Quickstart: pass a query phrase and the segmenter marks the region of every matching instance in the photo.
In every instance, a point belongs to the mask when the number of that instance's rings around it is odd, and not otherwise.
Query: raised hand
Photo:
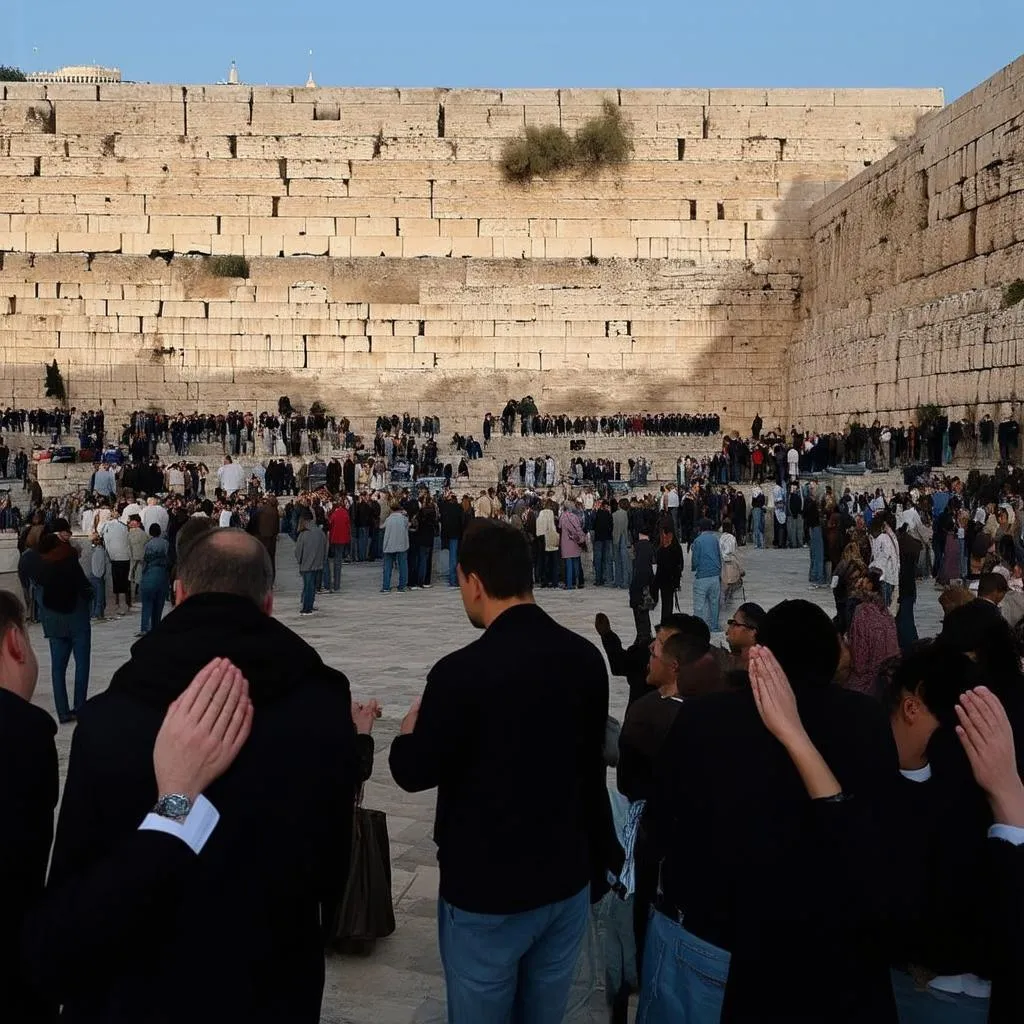
[[[200,670],[184,692],[168,709],[154,745],[154,767],[159,795],[178,793],[187,795],[193,800],[230,766],[249,736],[252,724],[253,710],[248,691],[248,682],[239,669],[226,659],[216,658]]]
[[[988,796],[996,822],[1024,828],[1024,787],[1017,770],[1013,732],[1002,704],[987,687],[981,686],[964,693],[956,709],[960,724],[955,728],[967,755],[976,781]]]
[[[805,734],[792,688],[783,670],[774,655],[768,648],[758,645],[751,649],[748,670],[756,706],[763,722],[770,732],[786,745]]]
[[[595,628],[598,634],[603,636],[604,635],[611,632],[611,625],[607,615],[604,613],[598,613],[595,617]]]

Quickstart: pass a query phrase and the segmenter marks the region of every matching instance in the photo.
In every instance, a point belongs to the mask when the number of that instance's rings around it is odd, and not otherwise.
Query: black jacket
[[[656,593],[656,589],[653,585],[655,576],[653,567],[654,563],[654,548],[649,540],[638,540],[635,545],[634,552],[634,561],[629,591],[629,604],[631,608],[639,607],[642,594],[645,587],[650,588],[652,593]]]
[[[439,504],[441,528],[441,535],[444,541],[460,540],[464,529],[464,513],[461,506],[457,501],[444,500]]]
[[[663,594],[667,592],[674,592],[679,589],[683,569],[684,558],[681,546],[677,542],[666,547],[660,546],[656,549],[655,557],[657,561],[654,588]]]
[[[293,632],[243,598],[210,593],[187,599],[132,648],[132,659],[116,672],[107,691],[87,702],[74,735],[46,898],[52,927],[40,926],[29,959],[39,980],[65,1003],[64,1020],[134,1024],[180,1021],[318,1022],[324,977],[321,908],[335,906],[346,878],[358,767],[348,681]],[[221,818],[200,856],[135,833],[157,796],[152,764],[153,744],[168,704],[184,690],[196,672],[214,656],[229,656],[248,677],[255,712],[252,733],[232,767],[206,791]],[[136,871],[164,873],[168,884],[148,887],[134,873],[106,875],[107,893],[99,892],[95,873],[129,843],[145,843],[152,854]],[[83,891],[98,906],[118,908],[110,917],[83,911]],[[141,888],[145,895],[138,915],[125,908]]]
[[[19,964],[20,937],[27,911],[42,895],[53,832],[53,816],[58,794],[58,764],[54,736],[57,725],[47,712],[5,689],[0,689],[0,819],[3,823],[3,835],[0,844],[0,953],[0,1018],[20,1024],[35,1024],[56,1019],[56,1002],[49,1005],[29,990],[24,969]]]
[[[796,688],[801,718],[809,735],[851,799],[836,804],[810,800],[789,755],[762,723],[749,688],[689,699],[682,705],[662,749],[645,823],[666,853],[661,877],[667,901],[685,914],[687,930],[732,953],[722,1021],[891,1024],[896,1019],[881,929],[886,914],[884,836],[890,800],[898,775],[896,750],[887,717],[876,700],[830,685]]]
[[[391,772],[399,786],[410,793],[438,787],[434,837],[438,847],[441,898],[468,912],[507,914],[526,911],[569,898],[593,881],[592,894],[603,895],[607,869],[618,870],[613,854],[617,847],[607,794],[603,748],[608,706],[608,679],[603,660],[593,644],[560,625],[533,603],[513,606],[502,613],[475,642],[443,658],[430,670],[415,731],[395,738],[390,751]],[[528,649],[535,664],[530,672],[522,672],[522,652]]]

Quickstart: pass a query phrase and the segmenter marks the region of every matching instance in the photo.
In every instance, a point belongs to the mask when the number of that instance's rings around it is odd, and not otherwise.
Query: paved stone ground
[[[385,711],[376,728],[377,756],[374,774],[366,788],[365,803],[388,812],[398,929],[367,958],[329,957],[322,1021],[331,1024],[419,1024],[443,1020],[443,988],[435,936],[436,858],[430,836],[435,794],[407,795],[394,786],[387,767],[387,749],[411,700],[420,694],[429,668],[439,657],[474,638],[476,632],[464,616],[458,590],[449,590],[443,577],[430,591],[380,594],[380,563],[344,567],[341,595],[318,597],[319,613],[310,619],[298,616],[298,583],[290,542],[284,537],[278,551],[280,571],[276,597],[278,617],[317,647],[327,662],[346,672],[357,698],[377,697]],[[757,551],[748,546],[740,550],[746,567],[746,598],[769,606],[784,598],[805,597],[834,612],[830,590],[810,590],[807,583],[809,555],[804,551]],[[574,593],[539,591],[538,602],[562,623],[595,640],[594,614],[604,610],[627,645],[635,635],[625,592],[589,584]],[[113,672],[128,656],[138,624],[137,613],[94,628],[91,693],[104,690]],[[936,633],[940,617],[937,592],[925,583],[919,589],[918,626],[922,636]],[[35,701],[52,713],[48,648],[38,626],[33,626],[33,639],[40,658],[40,683]],[[580,1005],[572,1021],[602,1021],[601,998],[580,985],[576,994]],[[625,707],[625,680],[612,679],[611,712],[621,717]],[[57,735],[63,773],[73,727],[64,725]],[[679,598],[682,611],[693,609],[688,575]],[[17,590],[16,578],[4,574],[0,585]],[[441,575],[436,571],[447,556],[435,558],[435,581]]]

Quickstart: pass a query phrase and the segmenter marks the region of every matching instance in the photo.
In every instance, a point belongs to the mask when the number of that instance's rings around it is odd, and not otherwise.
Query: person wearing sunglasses
[[[725,636],[733,661],[733,668],[747,670],[750,650],[758,643],[758,631],[764,620],[766,613],[761,606],[753,602],[746,602],[738,607],[732,617],[728,619]]]

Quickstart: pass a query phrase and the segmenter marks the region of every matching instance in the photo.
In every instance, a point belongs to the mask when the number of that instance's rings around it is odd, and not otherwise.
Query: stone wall
[[[1024,275],[1024,61],[1023,57],[945,109],[924,117],[915,136],[812,208],[813,248],[804,285],[808,317],[790,354],[788,377],[791,421],[843,425],[854,417],[910,421],[919,403],[938,403],[955,415],[991,412],[996,418],[1024,395],[1024,303],[1003,310],[1003,287]]]
[[[73,404],[116,412],[149,405],[175,410],[267,407],[285,393],[299,406],[317,399],[363,426],[381,410],[438,414],[447,428],[471,426],[509,397],[533,393],[544,411],[615,412],[621,408],[719,411],[726,426],[745,426],[758,408],[769,422],[784,411],[784,354],[797,324],[810,206],[914,132],[920,116],[942,105],[939,90],[381,90],[11,83],[0,86],[0,403],[42,402],[43,362],[58,359]],[[590,176],[571,174],[523,186],[504,184],[497,163],[503,142],[530,124],[560,124],[571,132],[607,101],[618,105],[631,126],[636,151],[628,166]],[[239,255],[251,260],[247,279],[214,277],[204,256]]]

